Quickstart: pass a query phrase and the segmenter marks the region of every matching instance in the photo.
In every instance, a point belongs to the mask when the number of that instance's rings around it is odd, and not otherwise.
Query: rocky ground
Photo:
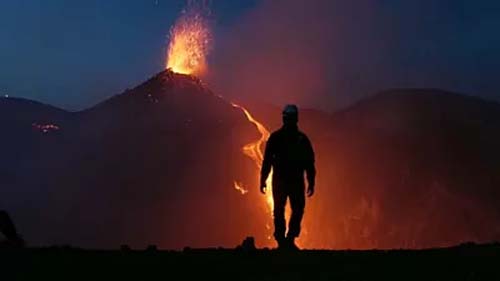
[[[346,250],[340,251],[312,250],[304,250],[297,252],[282,252],[274,250],[216,249],[186,249],[182,251],[160,251],[152,247],[145,250],[131,250],[126,248],[114,251],[83,250],[66,247],[56,247],[40,249],[6,250],[0,251],[2,272],[7,278],[2,280],[179,280],[358,280],[500,280],[500,270],[498,266],[500,255],[500,244],[477,245],[473,244],[465,244],[456,247],[439,249],[417,250],[378,250],[360,251]]]

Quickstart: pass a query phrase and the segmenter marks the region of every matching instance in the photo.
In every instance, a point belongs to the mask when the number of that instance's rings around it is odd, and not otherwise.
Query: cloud
[[[430,87],[486,95],[499,88],[492,75],[492,62],[500,62],[500,56],[493,52],[486,52],[494,46],[500,47],[500,42],[492,29],[500,25],[490,7],[478,4],[471,7],[459,1],[448,1],[437,3],[429,1],[400,2],[392,0],[378,1],[359,0],[349,1],[327,1],[276,0],[263,1],[237,24],[225,29],[217,39],[208,80],[217,91],[231,98],[258,100],[280,104],[294,102],[307,106],[329,109],[343,106],[367,95],[392,87]]]

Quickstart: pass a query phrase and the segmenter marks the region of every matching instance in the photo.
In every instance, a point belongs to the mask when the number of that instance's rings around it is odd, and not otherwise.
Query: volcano
[[[270,217],[262,196],[258,193],[255,163],[241,152],[243,146],[262,137],[253,124],[248,121],[241,109],[212,92],[196,77],[165,70],[136,87],[81,112],[69,112],[28,100],[12,98],[0,98],[0,123],[2,127],[0,171],[1,190],[0,205],[9,211],[28,242],[33,245],[69,244],[89,248],[116,248],[123,243],[140,248],[154,243],[163,248],[235,246],[246,236],[255,236],[258,245],[274,245],[268,238]],[[318,171],[317,194],[307,204],[301,245],[313,248],[414,248],[446,246],[468,241],[485,242],[500,239],[500,194],[497,189],[500,179],[496,170],[500,163],[500,104],[472,97],[430,89],[416,90],[401,89],[381,93],[333,114],[307,109],[301,110],[300,126],[310,137],[316,150]],[[279,127],[279,108],[257,103],[245,103],[246,108],[271,129]],[[249,192],[244,194],[233,188],[234,180],[243,183]]]
[[[241,146],[260,136],[240,110],[212,93],[194,76],[176,74],[167,69],[135,88],[81,112],[68,112],[26,100],[3,97],[0,101],[2,126],[6,137],[1,139],[2,155],[2,193],[0,205],[12,212],[27,240],[37,244],[71,244],[86,247],[117,247],[123,243],[138,247],[154,243],[166,248],[181,248],[187,245],[198,246],[236,245],[246,235],[262,230],[265,221],[252,220],[249,224],[243,217],[267,217],[264,210],[257,210],[247,198],[257,194],[243,196],[233,188],[233,180],[252,183],[251,176],[255,166],[241,152]],[[45,131],[39,128],[49,124],[57,126],[57,130]]]

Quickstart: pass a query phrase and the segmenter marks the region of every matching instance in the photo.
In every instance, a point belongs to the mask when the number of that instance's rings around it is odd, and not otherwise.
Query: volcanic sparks
[[[206,70],[206,56],[210,50],[211,38],[211,34],[207,11],[202,4],[197,4],[189,0],[187,9],[183,11],[180,17],[176,22],[170,32],[170,42],[167,56],[166,67],[177,73],[186,74],[203,74]]]

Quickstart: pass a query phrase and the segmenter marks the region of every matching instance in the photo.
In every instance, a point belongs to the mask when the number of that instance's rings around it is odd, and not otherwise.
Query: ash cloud
[[[491,50],[500,47],[499,36],[493,32],[500,24],[498,19],[500,3],[468,3],[464,1],[417,1],[401,3],[393,0],[377,1],[360,0],[350,1],[327,1],[276,0],[272,1],[262,1],[236,25],[219,30],[208,79],[215,89],[230,98],[263,101],[279,104],[295,102],[305,106],[330,110],[347,105],[367,95],[389,88],[420,87],[439,88],[496,98],[494,94],[499,88],[493,76],[493,65],[500,63],[500,56]]]

